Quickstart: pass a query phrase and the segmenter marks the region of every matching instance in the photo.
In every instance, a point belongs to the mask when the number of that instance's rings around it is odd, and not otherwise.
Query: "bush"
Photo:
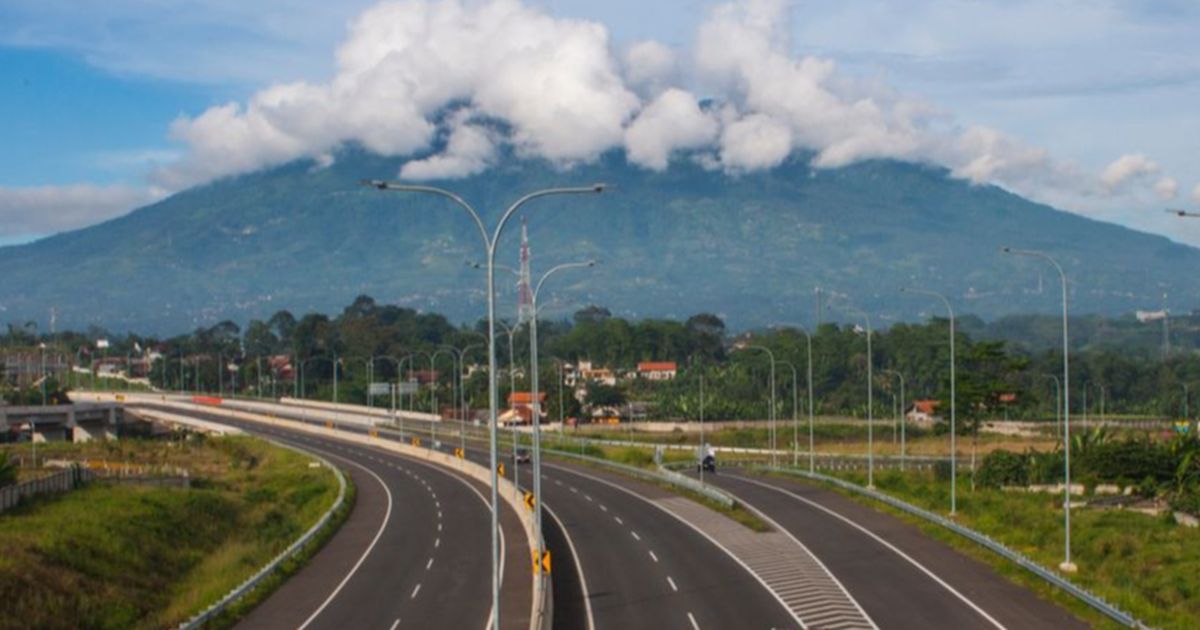
[[[0,487],[2,487],[15,483],[17,479],[17,471],[16,467],[9,457],[7,451],[0,454]]]
[[[952,474],[952,468],[949,461],[938,460],[934,462],[933,468],[935,479],[938,481],[950,481]]]
[[[1130,439],[1096,444],[1078,454],[1073,463],[1073,472],[1077,472],[1083,477],[1092,477],[1102,482],[1116,482],[1129,483],[1150,478],[1163,482],[1169,481],[1173,476],[1175,467],[1167,451],[1161,446],[1147,439]]]
[[[1187,491],[1178,493],[1171,498],[1170,505],[1171,509],[1177,511],[1187,513],[1193,515],[1200,516],[1200,492],[1193,488]]]
[[[1064,459],[1061,451],[1046,453],[1030,453],[1027,482],[1031,484],[1049,484],[1060,483],[1063,479]]]
[[[1029,473],[1029,456],[1005,450],[995,450],[984,457],[977,479],[980,485],[985,487],[1022,486],[1028,485]]]

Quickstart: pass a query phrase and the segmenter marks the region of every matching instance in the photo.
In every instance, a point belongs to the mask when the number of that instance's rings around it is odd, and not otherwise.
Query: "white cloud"
[[[669,47],[657,41],[642,41],[634,44],[626,51],[624,61],[624,76],[630,85],[643,88],[650,92],[658,91],[673,78],[677,68],[677,54]]]
[[[492,0],[484,2],[406,0],[376,4],[353,21],[346,42],[337,50],[338,74],[329,84],[296,83],[272,86],[256,95],[246,106],[230,104],[210,109],[197,118],[182,118],[173,125],[172,135],[190,146],[189,157],[159,175],[176,186],[328,152],[338,144],[355,141],[380,154],[405,155],[427,148],[437,133],[433,119],[440,110],[456,102],[468,102],[480,115],[501,119],[512,126],[510,140],[520,152],[565,163],[588,160],[621,141],[625,123],[638,107],[638,98],[625,87],[609,49],[607,30],[597,23],[553,18],[524,6],[517,0]],[[443,160],[438,168],[447,169],[451,164]]]
[[[1193,189],[1191,194],[1191,198],[1194,203],[1200,204],[1200,184],[1197,184]]]
[[[424,159],[407,162],[401,169],[400,176],[405,179],[421,180],[452,179],[466,177],[486,170],[493,162],[496,150],[493,140],[485,128],[467,123],[465,114],[454,122],[445,150],[441,153]]]
[[[667,168],[672,153],[678,150],[699,148],[711,145],[718,132],[718,122],[715,117],[701,110],[694,94],[672,87],[664,92],[642,110],[625,132],[625,147],[630,161],[654,170],[662,170]]]
[[[1163,177],[1156,182],[1153,189],[1160,199],[1167,201],[1177,198],[1179,187],[1178,183],[1173,177]]]
[[[960,124],[923,101],[898,93],[880,80],[855,80],[842,73],[831,59],[793,54],[791,4],[786,0],[746,0],[715,5],[699,25],[692,50],[681,53],[657,41],[641,40],[614,52],[606,28],[596,22],[552,17],[517,0],[398,0],[379,3],[356,17],[336,55],[336,75],[325,83],[298,82],[270,85],[244,103],[229,103],[174,122],[171,135],[186,146],[185,158],[157,172],[158,182],[174,188],[306,157],[327,161],[337,147],[352,141],[382,155],[425,156],[405,163],[400,176],[412,179],[446,179],[479,173],[494,163],[499,145],[512,146],[518,155],[546,158],[562,166],[589,161],[610,149],[623,148],[631,163],[655,170],[667,168],[673,155],[689,152],[707,166],[733,173],[775,167],[797,150],[813,151],[816,168],[834,168],[872,157],[930,161],[947,166],[954,175],[978,183],[999,183],[1026,195],[1075,203],[1102,198],[1130,200],[1177,194],[1154,161],[1139,153],[1122,156],[1097,176],[1051,156],[1048,151],[994,128]],[[701,110],[696,93],[715,94],[715,106]],[[446,143],[438,154],[427,155],[441,137]],[[444,115],[453,108],[470,114],[466,115]]]
[[[792,151],[792,131],[790,127],[764,114],[752,114],[726,125],[720,139],[720,161],[729,170],[737,172],[769,168],[779,165]]]
[[[1159,166],[1143,154],[1138,153],[1124,155],[1108,165],[1104,170],[1100,178],[1101,182],[1110,192],[1114,191],[1128,183],[1146,176],[1153,175],[1159,171]]]
[[[0,187],[0,234],[49,234],[83,227],[120,216],[134,208],[154,201],[162,196],[162,191],[124,186],[99,186],[83,184],[66,186],[49,186],[22,188]]]

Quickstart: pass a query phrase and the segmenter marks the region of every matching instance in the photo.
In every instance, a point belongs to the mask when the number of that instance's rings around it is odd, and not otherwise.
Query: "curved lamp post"
[[[531,387],[531,402],[533,433],[533,451],[532,460],[533,486],[535,510],[535,536],[542,550],[544,550],[544,540],[542,532],[542,518],[540,436],[540,414],[538,360],[538,310],[538,297],[546,280],[554,274],[567,269],[590,267],[595,266],[596,261],[592,260],[587,262],[565,263],[553,267],[543,274],[531,294],[531,308],[533,315],[530,325]]]
[[[956,345],[955,330],[955,317],[952,305],[944,295],[938,292],[927,290],[908,288],[902,288],[901,292],[910,294],[930,296],[939,299],[947,309],[949,316],[950,362],[950,419],[951,497],[951,503],[950,516],[956,515],[956,464],[957,460],[956,447],[956,370],[955,349]]]
[[[500,565],[498,532],[499,524],[499,510],[497,458],[497,426],[498,394],[496,374],[495,341],[495,301],[494,270],[496,249],[504,228],[511,217],[521,206],[535,199],[555,195],[580,194],[594,194],[604,192],[605,184],[596,184],[586,187],[556,188],[537,191],[521,197],[506,210],[490,235],[479,213],[458,195],[446,190],[428,186],[399,184],[376,180],[368,180],[361,183],[383,191],[413,192],[440,196],[452,202],[469,213],[478,228],[487,256],[488,342],[489,376],[489,453],[491,473],[491,521],[490,526],[492,557],[492,609],[491,628],[500,628]]]
[[[773,353],[769,348],[759,345],[749,345],[744,348],[750,350],[759,350],[767,353],[770,360],[770,402],[769,425],[769,442],[770,446],[772,467],[777,467],[776,438],[776,426],[775,412],[776,404],[775,365],[777,362]]]
[[[863,318],[866,326],[867,372],[867,402],[868,450],[868,488],[874,489],[873,476],[874,469],[873,452],[873,365],[872,342],[872,331],[870,317],[865,311],[854,307],[846,306],[830,306]]]
[[[906,421],[903,417],[904,413],[905,399],[905,379],[902,373],[897,370],[887,369],[882,372],[893,375],[898,378],[900,386],[900,410],[901,418],[899,418],[900,426],[900,445],[901,449],[900,456],[900,470],[904,471],[905,467],[906,449]]]
[[[1064,478],[1065,476],[1064,503],[1065,557],[1059,568],[1065,572],[1074,572],[1078,568],[1071,560],[1070,529],[1070,463],[1069,384],[1068,288],[1066,275],[1060,264],[1052,257],[1042,252],[1030,250],[1020,250],[1004,247],[1001,251],[1006,254],[1038,258],[1048,262],[1054,267],[1060,276],[1062,287],[1063,376],[1062,381],[1063,397]]]
[[[809,473],[815,473],[814,404],[812,336],[804,326],[792,323],[782,325],[799,330],[806,337],[807,353],[808,426],[809,432]],[[794,454],[793,467],[797,465]]]

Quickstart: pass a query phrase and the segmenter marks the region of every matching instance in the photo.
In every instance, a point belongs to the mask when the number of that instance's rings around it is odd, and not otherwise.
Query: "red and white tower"
[[[530,322],[535,316],[532,295],[530,264],[530,252],[526,220],[523,215],[522,219],[518,295],[518,323]]]

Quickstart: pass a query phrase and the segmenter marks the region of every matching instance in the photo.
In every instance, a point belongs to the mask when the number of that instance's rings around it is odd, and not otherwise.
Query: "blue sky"
[[[764,104],[753,86],[778,77],[760,75],[751,55],[783,50],[795,60],[812,59],[833,64],[797,71],[848,104],[862,97],[881,104],[892,138],[864,152],[945,161],[965,177],[994,182],[1065,209],[1200,245],[1200,228],[1168,220],[1164,206],[1200,209],[1200,3],[1164,0],[957,0],[806,2],[749,0],[720,15],[720,3],[682,0],[630,1],[526,0],[511,18],[533,23],[541,13],[560,20],[545,30],[547,38],[578,38],[587,51],[588,34],[563,20],[572,19],[606,26],[610,59],[595,60],[599,72],[614,66],[618,86],[582,86],[610,95],[619,137],[599,137],[563,159],[578,159],[594,149],[615,143],[642,149],[650,168],[661,150],[703,151],[704,143],[725,145],[712,152],[731,170],[770,162],[771,158],[729,145],[732,131],[784,121],[799,147],[811,142],[830,150],[830,166],[842,162],[835,145],[862,139],[824,134],[819,123],[796,122],[796,117],[826,114],[794,100]],[[350,71],[334,57],[340,48],[389,36],[365,28],[348,35],[348,26],[378,2],[281,0],[275,2],[116,0],[90,4],[61,0],[8,0],[0,6],[0,114],[6,122],[0,149],[0,245],[108,219],[191,183],[301,155],[318,155],[330,141],[354,137],[354,129],[318,130],[310,137],[261,150],[250,105],[272,86],[301,81],[324,91]],[[653,143],[635,145],[627,133],[633,119],[656,103],[657,90],[670,86],[699,98],[731,91],[736,110],[717,122],[662,105],[665,118],[693,115],[688,129],[645,126]],[[750,60],[725,68],[720,60],[685,64],[711,46],[719,19],[764,35],[764,47],[730,52]],[[464,152],[413,170],[486,168],[490,146],[461,124]],[[628,51],[650,39],[673,53],[670,68],[641,83]],[[235,140],[252,143],[252,159],[230,162],[219,151]],[[551,132],[528,120],[532,147],[545,153]],[[210,129],[244,124],[247,137],[212,139]],[[486,85],[468,93],[489,114],[487,100],[504,86]],[[400,154],[420,145],[419,137],[385,147]],[[491,2],[463,0],[466,24],[476,9]],[[762,29],[754,21],[762,15],[787,17]],[[846,121],[844,107],[830,114],[830,126]],[[908,138],[902,130],[915,119],[923,128]],[[377,15],[401,15],[429,0]],[[458,34],[453,24],[430,34]],[[214,110],[234,102],[238,111]]]

